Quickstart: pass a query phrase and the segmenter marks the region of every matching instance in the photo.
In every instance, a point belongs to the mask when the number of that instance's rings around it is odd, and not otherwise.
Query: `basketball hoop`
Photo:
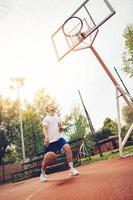
[[[101,26],[111,17],[115,14],[115,11],[107,0],[95,0],[97,1],[91,0],[85,0],[63,23],[51,36],[52,41],[54,48],[58,61],[62,59],[69,53],[74,50],[79,50],[83,49],[88,48],[88,40],[90,40],[89,43],[89,47],[94,41],[96,33],[100,26]]]
[[[65,36],[69,37],[73,37],[78,36],[78,37],[80,36],[84,38],[84,35],[85,34],[81,33],[81,31],[83,27],[83,22],[80,18],[76,16],[71,16],[73,17],[68,18],[64,23],[62,27],[63,32]],[[72,28],[73,27],[75,28]]]

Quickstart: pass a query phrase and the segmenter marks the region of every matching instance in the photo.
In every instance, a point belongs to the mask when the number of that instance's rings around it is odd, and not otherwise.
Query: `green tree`
[[[124,138],[125,135],[133,122],[133,112],[129,106],[124,106],[122,110],[122,113],[123,119],[125,123],[125,124],[122,128],[122,137]],[[130,135],[129,140],[133,140],[133,130],[132,133]]]
[[[42,147],[44,135],[42,129],[42,119],[40,115],[33,106],[34,105],[27,104],[24,112],[23,113],[23,123],[24,135],[25,145],[26,155],[28,158],[32,158],[36,153],[39,153],[40,149],[39,145],[38,144],[41,140],[41,147]]]
[[[107,130],[111,131],[111,134],[116,135],[118,131],[116,130],[118,130],[117,125],[117,123],[109,118],[106,118],[103,123],[103,126],[101,131],[104,132],[104,129],[107,134]]]
[[[130,110],[132,109],[128,106],[124,106],[122,110],[123,119],[128,127],[130,127],[133,122],[133,110]]]
[[[93,139],[96,143],[102,140],[107,139],[110,135],[111,137],[112,133],[110,129],[102,129],[98,131],[93,135],[92,136]]]
[[[72,140],[76,138],[79,138],[84,137],[86,130],[86,128],[89,128],[89,126],[87,122],[86,118],[83,114],[79,106],[77,105],[73,107],[71,113],[69,115],[65,116],[65,120],[64,123],[67,124],[75,124],[75,128],[74,128],[72,133],[70,134],[70,138],[68,139]]]
[[[125,45],[125,52],[123,54],[123,68],[122,68],[124,71],[125,72],[130,76],[128,77],[132,77],[133,75],[133,24],[129,25],[128,25],[124,31]]]
[[[13,145],[11,145],[7,147],[6,150],[5,155],[4,153],[3,160],[4,164],[11,164],[16,162],[16,155],[15,146]]]
[[[93,137],[92,139],[90,132],[91,134],[90,128],[88,122],[86,118],[82,112],[82,110],[81,110],[79,105],[75,105],[72,110],[70,114],[65,117],[65,123],[70,124],[75,124],[75,125],[74,129],[71,130],[73,130],[69,136],[69,139],[70,141],[73,140],[80,138],[83,139],[82,142],[84,141],[84,144],[89,154],[90,157],[92,150],[96,143],[95,142]],[[82,138],[86,137],[85,138],[85,139]]]
[[[8,99],[4,99],[1,95],[0,98],[0,164],[2,160],[5,153],[6,153],[7,147],[9,147],[13,144],[15,143],[16,137],[16,130],[14,124],[18,114],[18,102],[14,102]]]

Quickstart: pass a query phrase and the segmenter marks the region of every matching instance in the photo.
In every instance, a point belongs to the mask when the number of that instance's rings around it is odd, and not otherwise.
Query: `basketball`
[[[56,162],[57,158],[56,154],[55,153],[51,151],[51,152],[46,153],[44,157],[44,159],[47,165],[50,166],[54,164]]]

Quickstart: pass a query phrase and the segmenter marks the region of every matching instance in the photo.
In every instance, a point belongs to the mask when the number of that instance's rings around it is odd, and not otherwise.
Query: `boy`
[[[52,105],[48,105],[46,109],[46,110],[48,113],[48,114],[43,120],[43,130],[45,137],[44,141],[45,153],[52,151],[56,153],[57,149],[58,150],[64,149],[67,158],[68,164],[70,168],[70,175],[75,176],[79,174],[79,173],[73,166],[72,153],[71,148],[67,142],[63,137],[61,132],[63,131],[62,123],[59,117],[57,116],[55,107]],[[47,165],[44,159],[42,163],[42,171],[40,176],[40,180],[43,181],[47,181],[47,177],[45,173],[47,166]]]

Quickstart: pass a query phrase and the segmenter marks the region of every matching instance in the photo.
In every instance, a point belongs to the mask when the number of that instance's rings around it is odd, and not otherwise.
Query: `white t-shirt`
[[[48,128],[48,133],[49,143],[57,141],[62,137],[62,135],[59,131],[58,123],[62,122],[61,121],[61,119],[55,114],[54,116],[48,115],[43,119],[43,124],[41,125],[49,127]]]

